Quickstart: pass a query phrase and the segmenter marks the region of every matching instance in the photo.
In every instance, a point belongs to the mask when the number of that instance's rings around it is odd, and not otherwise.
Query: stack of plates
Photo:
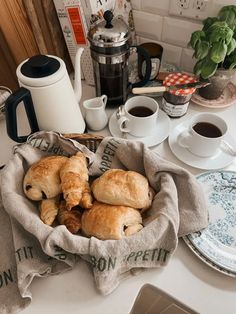
[[[207,198],[209,213],[209,224],[207,228],[200,232],[198,232],[188,235],[183,238],[190,249],[204,262],[213,268],[227,275],[236,277],[236,172],[230,171],[214,171],[201,174],[197,178],[202,185]]]

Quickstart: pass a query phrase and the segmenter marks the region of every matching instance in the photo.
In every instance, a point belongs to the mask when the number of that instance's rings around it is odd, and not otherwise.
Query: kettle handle
[[[146,61],[146,71],[144,75],[142,80],[138,82],[132,84],[131,88],[144,86],[150,79],[152,67],[151,60],[149,53],[143,47],[139,46],[133,46],[136,48],[138,55],[142,56],[144,60],[145,63]]]
[[[5,108],[6,124],[8,136],[13,140],[19,143],[22,143],[26,141],[28,136],[31,134],[35,132],[39,131],[38,123],[37,120],[32,100],[31,95],[29,90],[23,87],[20,87],[17,91],[13,92],[8,98],[5,103]],[[22,100],[23,102],[29,123],[31,131],[29,135],[25,136],[18,136],[17,121],[16,111],[18,105]]]

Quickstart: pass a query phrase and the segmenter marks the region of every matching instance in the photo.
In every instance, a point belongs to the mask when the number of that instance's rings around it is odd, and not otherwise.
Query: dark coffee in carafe
[[[98,65],[98,70],[95,76],[95,81],[96,91],[97,95],[104,95],[104,94],[108,96],[108,105],[118,105],[122,104],[126,101],[127,97],[128,89],[128,69],[122,64],[112,64],[114,65],[105,64],[107,65],[101,64]],[[96,64],[95,67],[96,69]]]

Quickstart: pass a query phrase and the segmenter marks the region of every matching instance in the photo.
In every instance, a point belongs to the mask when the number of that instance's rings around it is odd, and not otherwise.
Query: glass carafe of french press
[[[139,46],[130,46],[130,39],[131,36],[129,28],[122,18],[113,18],[113,13],[107,10],[104,14],[104,21],[91,27],[88,33],[88,39],[90,42],[90,50],[93,63],[96,91],[96,95],[100,96],[104,94],[108,96],[108,100],[107,105],[121,105],[127,100],[128,93],[131,88],[145,85],[150,78],[151,70],[151,60],[146,50]],[[146,71],[142,80],[132,84],[128,82],[129,75],[128,64],[130,55],[132,50],[137,52],[137,56],[142,55],[142,57],[146,63]]]

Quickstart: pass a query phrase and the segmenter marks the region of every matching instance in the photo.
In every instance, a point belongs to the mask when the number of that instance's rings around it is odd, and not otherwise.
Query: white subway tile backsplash
[[[139,11],[135,10],[133,10],[134,24],[137,35],[154,39],[155,40],[159,40],[161,39],[161,35],[163,22],[163,17],[156,15]]]
[[[163,26],[162,38],[161,38],[163,42],[165,42],[179,46],[183,47],[187,47],[187,45],[191,37],[192,32],[201,28],[201,25],[197,23],[193,23],[185,20],[175,19],[177,18],[164,17]]]
[[[163,49],[162,62],[165,63],[172,64],[178,67],[180,67],[181,61],[182,48],[165,43],[164,42],[151,40],[150,38],[145,37],[139,37],[138,35],[138,44],[141,44],[145,42],[155,42],[161,45],[162,45]]]
[[[177,66],[178,67],[180,66],[180,62],[181,58],[182,48],[178,47],[162,42],[159,43],[163,46],[163,59],[162,57],[163,62],[170,64],[173,64]]]
[[[170,0],[130,0],[133,8],[134,22],[139,43],[150,41],[156,42],[162,45],[164,49],[163,56],[163,62],[175,64],[176,66],[180,66],[184,71],[191,72],[196,61],[192,57],[192,50],[187,47],[187,45],[191,37],[192,32],[202,28],[202,24],[201,21],[188,17],[174,16],[169,13]],[[207,7],[208,16],[215,16],[222,6],[236,4],[236,0],[209,0],[211,5]]]
[[[187,72],[193,73],[193,68],[196,62],[196,59],[192,57],[193,55],[193,50],[191,49],[183,48],[181,58],[180,65],[181,69],[182,69]]]
[[[146,1],[142,1],[141,8],[142,11],[148,12],[160,15],[166,15],[168,14],[169,6],[169,0],[144,0]]]

